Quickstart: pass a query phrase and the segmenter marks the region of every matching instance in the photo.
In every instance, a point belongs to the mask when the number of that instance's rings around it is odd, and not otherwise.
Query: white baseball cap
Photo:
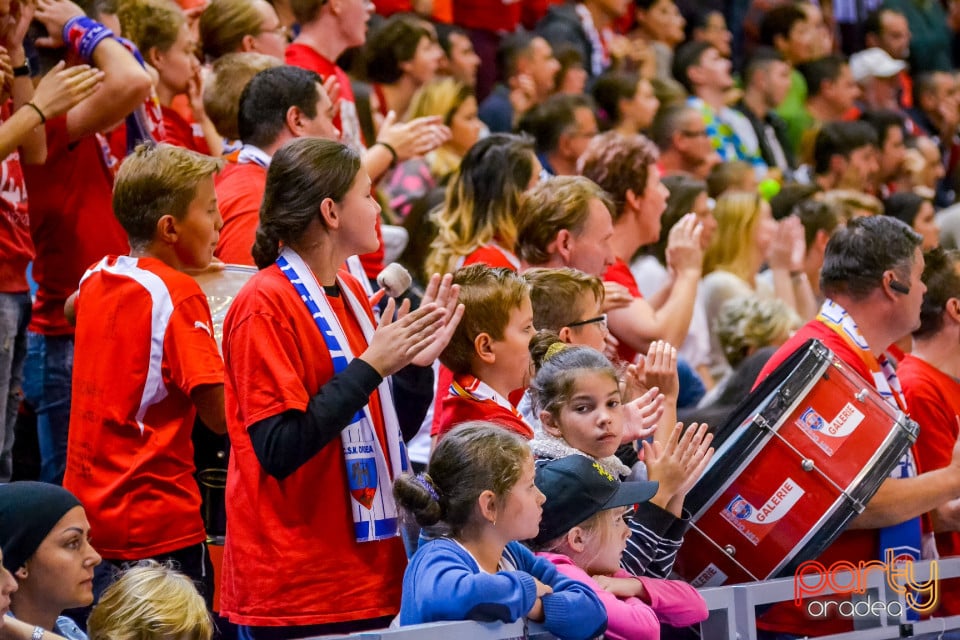
[[[848,61],[854,80],[860,82],[870,77],[883,78],[889,78],[896,75],[907,67],[904,61],[892,58],[887,52],[880,48],[874,47],[853,54]]]

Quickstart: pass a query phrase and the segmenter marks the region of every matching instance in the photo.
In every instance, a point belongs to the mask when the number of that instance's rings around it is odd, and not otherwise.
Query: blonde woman
[[[508,134],[494,134],[475,144],[467,153],[447,189],[446,201],[436,218],[438,232],[426,261],[426,273],[451,273],[460,267],[480,263],[493,267],[505,267],[517,271],[521,264],[513,252],[517,233],[516,216],[519,206],[520,195],[538,182],[542,167],[534,154],[532,139]]]
[[[704,277],[701,283],[699,295],[709,321],[717,318],[724,303],[733,298],[755,295],[765,298],[779,298],[804,321],[812,318],[816,310],[815,298],[802,266],[805,249],[803,228],[798,219],[792,216],[779,222],[773,219],[769,204],[755,193],[729,192],[720,197],[714,210],[718,227],[704,258]],[[715,380],[719,380],[729,372],[730,368],[716,332],[711,330],[710,368]],[[770,277],[757,277],[765,263],[769,267]]]
[[[88,620],[89,640],[211,640],[213,625],[204,601],[189,578],[168,566],[152,561],[143,561],[128,570],[106,590]]]
[[[392,174],[385,190],[391,207],[400,215],[405,218],[416,200],[423,197],[432,189],[439,185],[445,185],[458,168],[463,157],[479,138],[482,125],[478,117],[478,106],[473,89],[448,76],[425,85],[414,97],[407,115],[407,120],[431,116],[440,116],[444,125],[451,130],[451,138],[422,158],[414,158],[401,163]]]
[[[288,41],[286,27],[282,26],[274,8],[264,0],[212,0],[202,13],[199,24],[203,53],[207,62],[212,62],[229,53],[253,52],[271,56],[283,61]]]

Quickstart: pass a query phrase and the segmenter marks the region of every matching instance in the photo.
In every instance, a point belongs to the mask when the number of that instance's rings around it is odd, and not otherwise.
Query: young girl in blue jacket
[[[596,594],[585,584],[563,577],[549,561],[538,557],[517,541],[537,537],[544,498],[535,483],[534,461],[525,440],[497,426],[479,421],[458,426],[441,440],[432,456],[426,473],[417,476],[401,475],[393,486],[397,502],[415,517],[418,524],[437,537],[424,542],[414,555],[404,575],[399,624],[407,625],[446,620],[468,620],[513,622],[524,617],[541,623],[561,640],[583,640],[601,635],[607,624],[605,609]]]

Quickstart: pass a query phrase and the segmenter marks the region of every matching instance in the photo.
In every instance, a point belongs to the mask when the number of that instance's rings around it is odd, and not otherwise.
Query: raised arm
[[[898,524],[939,508],[960,496],[960,440],[954,444],[952,459],[948,466],[920,474],[913,478],[889,479],[885,480],[878,491],[868,503],[864,511],[851,522],[850,527],[856,529],[874,529]]]
[[[75,141],[85,136],[112,128],[146,100],[150,93],[152,86],[149,75],[133,55],[121,44],[111,37],[106,37],[97,44],[90,55],[91,64],[104,72],[103,84],[95,95],[67,111],[67,130],[70,141]],[[37,40],[38,46],[61,46],[63,42],[63,29],[69,20],[84,15],[79,6],[68,0],[38,0],[36,16],[48,30],[49,37]],[[82,18],[81,23],[93,28],[100,25],[87,18]]]

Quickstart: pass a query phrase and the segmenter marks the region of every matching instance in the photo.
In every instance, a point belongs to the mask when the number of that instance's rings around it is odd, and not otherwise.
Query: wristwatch
[[[21,77],[30,76],[31,70],[30,66],[28,61],[25,61],[23,65],[13,68],[13,77]]]

